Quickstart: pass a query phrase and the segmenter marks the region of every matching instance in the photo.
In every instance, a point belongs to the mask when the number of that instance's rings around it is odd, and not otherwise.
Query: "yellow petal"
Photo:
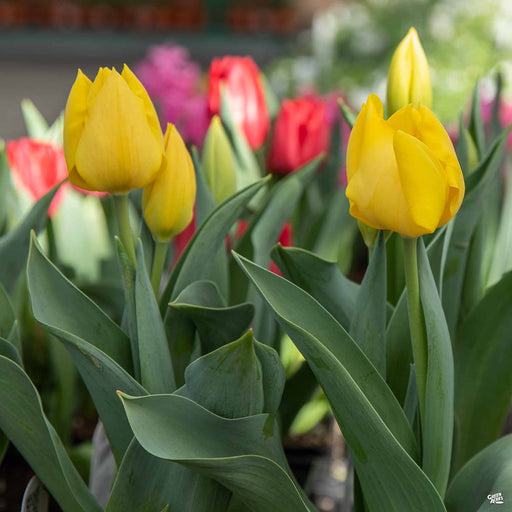
[[[439,225],[446,204],[448,189],[446,175],[442,165],[431,150],[423,143],[411,135],[399,130],[395,134],[393,142],[402,189],[413,221],[417,226],[413,231],[400,234],[416,237],[426,233],[432,233]]]
[[[163,145],[163,138],[161,126],[154,106],[147,92],[142,84],[136,76],[125,63],[121,75],[132,91],[134,93],[143,101],[148,122],[151,129],[155,137],[161,139]]]
[[[92,84],[88,98],[88,102],[89,108],[93,104],[98,93],[101,89],[106,79],[115,68],[110,69],[105,67],[100,67],[96,76]]]
[[[74,83],[71,89],[67,102],[64,115],[63,140],[64,153],[69,173],[75,167],[75,155],[84,127],[85,122],[87,118],[87,100],[92,83],[86,75],[79,69]]]
[[[143,101],[134,94],[116,70],[107,74],[89,109],[89,116],[84,128],[76,153],[76,169],[82,180],[89,185],[88,189],[118,193],[123,193],[132,189],[144,187],[153,180],[161,165],[163,156],[161,143],[156,137],[148,124]]]
[[[411,49],[412,61],[412,69],[409,93],[409,101],[414,104],[421,103],[430,108],[432,107],[432,88],[428,61],[415,29],[411,28],[409,32],[411,35],[409,43]]]
[[[195,175],[192,160],[180,135],[174,126],[169,123],[165,137],[165,163],[153,183],[146,187],[143,194],[143,211],[145,220],[155,239],[161,241],[165,241],[184,230],[192,220],[196,189]]]
[[[355,132],[355,143],[347,149],[347,170],[348,182],[346,194],[350,201],[350,214],[372,227],[400,232],[414,230],[414,224],[408,210],[407,204],[402,190],[393,147],[394,130],[382,117],[382,103],[375,96],[368,100],[364,113],[364,125]],[[350,152],[358,150],[358,154],[355,158]],[[349,163],[354,166],[349,174]]]

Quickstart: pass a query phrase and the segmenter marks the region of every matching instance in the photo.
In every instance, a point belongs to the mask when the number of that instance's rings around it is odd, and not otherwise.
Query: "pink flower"
[[[188,51],[181,47],[168,44],[164,45],[151,47],[146,58],[136,67],[136,72],[151,98],[159,107],[164,125],[170,122],[176,125],[185,141],[200,146],[203,141],[209,123],[208,108],[206,95],[202,88],[202,77],[200,67],[189,59]]]
[[[20,139],[7,142],[7,155],[10,168],[17,185],[25,190],[35,202],[52,189],[57,184],[67,177],[67,168],[62,148],[52,143],[33,140],[26,137]],[[61,187],[54,198],[49,209],[50,217],[54,214],[64,196],[65,187]]]

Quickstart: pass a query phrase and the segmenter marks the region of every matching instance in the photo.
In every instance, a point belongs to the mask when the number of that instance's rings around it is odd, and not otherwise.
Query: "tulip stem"
[[[134,244],[132,231],[131,229],[129,217],[129,199],[128,194],[117,195],[113,195],[114,199],[120,239],[135,269],[136,266],[136,261]]]
[[[158,298],[158,290],[159,292],[161,278],[167,254],[168,242],[156,241],[155,246],[153,258],[152,270],[151,277],[151,281],[152,287],[156,297]]]
[[[418,271],[417,248],[418,238],[409,238],[403,237],[404,261],[409,323],[415,370],[417,380],[418,398],[421,421],[424,421],[427,368],[427,362],[428,346],[425,322],[420,297],[420,293]]]

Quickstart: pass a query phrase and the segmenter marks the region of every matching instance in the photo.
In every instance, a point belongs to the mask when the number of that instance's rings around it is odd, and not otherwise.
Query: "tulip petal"
[[[85,125],[76,153],[76,170],[84,182],[72,181],[76,185],[90,190],[107,191],[114,193],[123,193],[135,188],[144,187],[153,180],[161,165],[163,154],[161,142],[154,135],[148,123],[143,101],[133,93],[123,78],[113,69],[106,77],[89,108],[89,116]],[[87,182],[87,188],[82,185]]]
[[[409,101],[415,104],[421,102],[430,108],[432,105],[432,89],[428,61],[415,29],[411,28],[409,32],[412,34],[409,43],[412,61],[412,72],[409,89]]]
[[[125,63],[121,75],[132,91],[138,97],[143,101],[148,122],[151,129],[155,137],[161,139],[163,145],[163,138],[161,126],[154,106],[147,92],[142,84],[136,76]]]
[[[92,84],[89,78],[79,69],[74,83],[71,89],[66,106],[64,116],[63,142],[65,157],[68,169],[70,174],[75,165],[75,155],[84,127],[85,121],[87,117],[87,100]]]
[[[433,232],[439,225],[446,204],[448,192],[447,179],[443,167],[432,151],[423,143],[414,137],[398,129],[395,134],[393,142],[397,165],[403,192],[408,205],[411,216],[418,228],[416,233],[407,233],[408,236],[417,236]]]
[[[165,136],[165,162],[153,183],[146,187],[143,194],[143,211],[146,222],[156,240],[163,241],[169,240],[173,236],[183,231],[192,220],[196,189],[195,175],[192,160],[180,135],[173,124],[169,124]]]

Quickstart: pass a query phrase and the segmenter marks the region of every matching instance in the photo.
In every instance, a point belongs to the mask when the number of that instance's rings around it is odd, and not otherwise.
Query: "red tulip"
[[[225,89],[235,123],[242,129],[251,148],[258,149],[264,143],[270,124],[269,115],[263,85],[260,78],[260,72],[257,66],[250,57],[243,57],[228,56],[212,61],[209,72],[209,96],[208,100],[210,115],[218,114],[220,110],[220,89],[222,85]]]
[[[18,185],[27,191],[35,202],[61,181],[67,177],[67,168],[62,148],[49,142],[38,141],[26,137],[13,141],[7,142],[7,155],[10,168]],[[52,216],[63,198],[64,188],[62,186],[51,203],[48,215]]]
[[[270,151],[268,157],[268,167],[271,173],[284,175],[297,170],[307,162],[328,151],[330,138],[330,131],[325,103],[318,99],[308,97],[292,100],[284,100],[275,122]]]

